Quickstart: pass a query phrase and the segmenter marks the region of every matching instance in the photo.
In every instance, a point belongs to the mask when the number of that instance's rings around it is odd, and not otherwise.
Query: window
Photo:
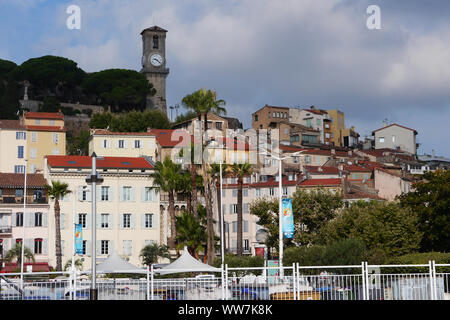
[[[248,197],[248,189],[244,189],[243,192],[243,197]]]
[[[152,188],[150,187],[145,187],[144,190],[144,201],[149,202],[147,201],[152,201]]]
[[[2,189],[0,189],[0,198],[2,195]]]
[[[16,215],[16,226],[23,226],[23,213],[21,212],[17,212]]]
[[[257,122],[258,120],[258,115],[255,115],[254,117],[254,121]]]
[[[284,132],[286,135],[289,134],[289,129],[287,128],[285,128]]]
[[[101,214],[101,228],[108,228],[109,226],[109,214]]]
[[[87,214],[83,213],[82,213],[78,215],[78,224],[81,224],[83,229],[87,227]]]
[[[42,254],[42,239],[40,238],[38,238],[34,240],[34,254]]]
[[[316,119],[316,122],[319,127],[321,124],[321,119]]]
[[[232,195],[233,197],[237,197],[238,190],[237,189],[233,189],[232,191]]]
[[[109,187],[107,186],[102,186],[101,189],[101,201],[109,201]]]
[[[393,135],[392,138],[392,142],[395,142],[396,137]]]
[[[131,228],[131,214],[123,214],[123,228]]]
[[[261,189],[257,188],[259,189],[255,189],[255,196],[257,197],[261,196]]]
[[[232,224],[232,231],[233,233],[237,233],[237,221],[233,221]]]
[[[109,241],[107,240],[101,240],[101,253],[102,255],[106,255],[109,254]]]
[[[87,251],[87,240],[83,240],[82,245],[82,254],[85,255]]]
[[[54,126],[55,124],[55,120],[49,120],[49,124],[50,126]]]
[[[87,195],[89,191],[88,187],[84,186],[82,190],[82,195],[81,199],[82,201],[86,201],[87,199]]]
[[[275,195],[275,191],[274,188],[270,188],[269,192],[270,196],[274,196]]]
[[[329,129],[330,127],[330,125],[329,124],[325,124],[325,128]]]
[[[383,137],[379,137],[379,143],[384,143],[385,142],[385,138]]]
[[[232,212],[231,213],[237,214],[238,210],[238,205],[236,204],[232,204]]]
[[[40,119],[36,119],[35,122],[36,125],[40,125]]]
[[[132,240],[123,240],[123,249],[124,255],[131,256],[132,254]]]
[[[153,214],[145,214],[145,228],[152,228],[153,226]]]
[[[53,133],[53,142],[54,144],[58,144],[58,142],[59,138],[58,133]]]
[[[273,118],[276,118],[276,112],[273,112],[273,116],[272,114]]]
[[[18,146],[18,158],[20,159],[24,158],[24,146]]]
[[[243,232],[249,232],[249,225],[247,220],[243,220]]]
[[[330,138],[330,133],[326,133],[325,136],[327,139]]]
[[[159,47],[159,39],[157,35],[154,35],[153,38],[153,49],[158,49]]]
[[[307,119],[306,121],[306,125],[307,127],[311,127],[311,119]]]
[[[305,162],[306,164],[310,164],[311,162],[311,156],[307,155],[305,157]]]
[[[106,140],[103,140],[103,148],[108,148],[108,140],[104,139]]]
[[[35,159],[37,155],[37,149],[35,148],[31,148],[30,151],[30,157],[33,159]]]
[[[249,241],[248,239],[244,239],[243,250],[246,251],[250,251],[249,245]]]
[[[37,132],[32,132],[31,135],[31,141],[33,142],[37,142]]]
[[[42,213],[38,212],[36,212],[35,215],[35,227],[42,227]]]
[[[280,112],[277,112],[277,118],[280,118]]]
[[[123,201],[131,201],[131,187],[127,186],[128,187],[123,187],[122,190]]]
[[[18,197],[23,197],[24,193],[23,189],[15,189],[15,196]]]
[[[26,132],[16,132],[16,140],[26,140]]]
[[[118,143],[118,147],[120,148],[124,148],[124,140],[119,140]]]
[[[288,196],[288,188],[287,187],[283,187],[283,196]]]
[[[140,148],[140,140],[135,140],[134,143],[135,148]]]
[[[216,129],[218,130],[222,130],[222,122],[216,122]]]

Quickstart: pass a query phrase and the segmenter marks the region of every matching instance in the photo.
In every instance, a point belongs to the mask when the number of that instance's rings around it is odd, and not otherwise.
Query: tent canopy
[[[186,247],[184,247],[184,251],[182,255],[176,260],[170,264],[160,269],[153,270],[155,273],[159,273],[163,275],[166,274],[186,272],[221,272],[223,269],[213,267],[209,265],[203,263],[197,260],[191,256]]]
[[[139,268],[130,263],[123,260],[115,250],[105,260],[96,266],[96,272],[103,273],[115,273],[119,272],[128,273],[133,273],[137,272],[142,273],[146,272],[146,269]]]

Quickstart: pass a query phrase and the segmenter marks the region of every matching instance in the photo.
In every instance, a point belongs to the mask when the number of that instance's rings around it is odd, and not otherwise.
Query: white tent
[[[186,246],[182,255],[176,260],[170,264],[160,269],[153,270],[155,273],[159,273],[163,275],[166,274],[186,272],[222,272],[222,269],[211,266],[203,263],[197,260],[189,254]]]
[[[119,273],[117,272],[126,273],[145,273],[146,269],[139,268],[130,263],[123,260],[115,250],[104,261],[96,266],[96,272],[101,273]]]

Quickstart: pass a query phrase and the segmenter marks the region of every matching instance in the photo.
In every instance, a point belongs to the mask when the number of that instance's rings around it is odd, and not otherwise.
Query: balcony
[[[2,235],[11,234],[12,232],[12,227],[10,226],[0,226],[0,235]]]
[[[6,196],[7,195],[0,197],[0,204],[23,204],[24,202],[24,197]],[[37,198],[33,196],[27,196],[27,204],[47,204],[48,202],[47,198],[45,197],[39,197]]]

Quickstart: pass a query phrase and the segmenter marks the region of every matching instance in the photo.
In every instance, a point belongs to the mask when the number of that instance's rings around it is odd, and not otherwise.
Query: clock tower
[[[159,109],[165,114],[167,114],[166,96],[166,78],[169,73],[169,69],[166,68],[165,49],[165,42],[167,30],[165,30],[157,26],[154,26],[141,31],[143,45],[142,66],[141,72],[145,75],[149,83],[153,84],[154,89],[156,90],[156,94],[153,96],[147,96],[146,105],[146,109]]]

